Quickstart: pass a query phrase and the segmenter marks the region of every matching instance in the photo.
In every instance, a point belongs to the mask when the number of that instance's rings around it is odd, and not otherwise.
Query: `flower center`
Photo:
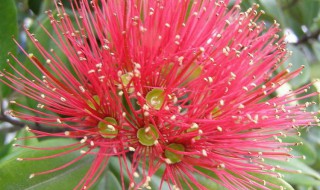
[[[180,154],[176,152],[174,152],[168,149],[166,149],[165,152],[165,157],[170,160],[170,164],[172,164],[180,162],[184,156],[183,154]],[[179,151],[185,151],[185,147],[181,144],[172,143],[167,146],[171,149]]]
[[[110,117],[106,117],[105,116],[104,121],[100,121],[98,124],[99,132],[102,137],[111,139],[116,137],[118,133],[118,131],[114,126],[118,125],[117,124],[117,122],[114,118]]]
[[[142,128],[139,129],[137,133],[137,138],[138,136],[139,142],[143,145],[148,146],[152,146],[157,143],[157,139],[159,138],[159,135],[156,129],[153,125],[150,124],[149,126]]]
[[[159,111],[162,106],[164,102],[164,91],[161,89],[154,89],[152,90],[151,91],[147,93],[146,98],[147,103],[155,109]]]

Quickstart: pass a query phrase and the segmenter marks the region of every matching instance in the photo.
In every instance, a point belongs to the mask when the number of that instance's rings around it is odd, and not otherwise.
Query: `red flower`
[[[125,190],[124,173],[128,173],[131,188],[149,187],[149,182],[158,170],[164,169],[160,189],[167,184],[172,189],[205,188],[198,180],[198,176],[203,176],[230,189],[269,189],[266,185],[278,187],[254,176],[258,174],[276,176],[272,166],[262,161],[267,158],[284,160],[292,157],[287,146],[292,144],[281,142],[280,136],[297,134],[294,127],[304,125],[315,125],[314,114],[304,111],[308,104],[299,105],[296,101],[314,95],[305,93],[308,85],[280,97],[271,95],[284,84],[299,74],[302,68],[292,72],[285,70],[276,73],[286,59],[288,53],[284,42],[278,35],[278,23],[273,24],[267,31],[263,23],[256,22],[261,13],[255,5],[245,12],[241,12],[238,2],[228,11],[228,1],[155,0],[89,1],[74,1],[74,14],[77,22],[72,21],[62,5],[57,2],[58,19],[49,11],[48,15],[58,39],[51,39],[68,57],[68,63],[62,62],[54,51],[47,51],[27,29],[26,32],[46,61],[42,64],[36,56],[29,54],[29,58],[44,76],[38,77],[14,57],[16,62],[32,77],[27,77],[16,69],[17,76],[4,71],[1,81],[23,94],[39,102],[37,109],[15,103],[36,114],[32,115],[14,111],[13,114],[19,118],[50,126],[61,127],[65,132],[50,133],[29,129],[40,137],[60,137],[82,139],[77,143],[56,149],[70,147],[70,150],[53,156],[57,156],[80,150],[83,154],[76,159],[58,168],[40,173],[34,173],[30,177],[53,172],[68,166],[90,153],[96,156],[91,168],[76,188],[90,187],[98,178],[112,156],[118,157],[120,165],[124,166],[121,172],[122,185]],[[46,158],[18,158],[22,160],[33,160]],[[141,180],[134,179],[141,175]]]

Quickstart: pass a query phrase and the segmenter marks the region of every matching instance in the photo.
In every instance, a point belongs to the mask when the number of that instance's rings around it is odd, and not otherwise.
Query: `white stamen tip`
[[[206,157],[208,156],[206,150],[203,149],[202,151],[202,155]]]
[[[140,175],[136,172],[133,173],[133,174],[135,178],[138,178],[139,176]]]

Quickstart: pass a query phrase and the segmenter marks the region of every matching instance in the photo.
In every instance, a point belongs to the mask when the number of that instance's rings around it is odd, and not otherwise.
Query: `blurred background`
[[[244,11],[254,3],[260,4],[260,9],[266,11],[259,19],[266,23],[267,28],[276,20],[280,25],[283,32],[283,36],[288,43],[287,48],[292,51],[292,56],[287,60],[286,64],[292,64],[292,71],[304,65],[304,70],[298,77],[291,81],[278,92],[296,89],[311,82],[314,82],[309,91],[320,91],[320,82],[315,81],[320,78],[320,0],[243,0],[242,7]],[[54,49],[63,61],[67,59],[63,54],[50,39],[41,28],[39,23],[43,25],[49,32],[53,31],[49,20],[44,12],[47,10],[54,10],[54,1],[50,0],[1,0],[0,5],[0,69],[12,70],[6,63],[6,59],[12,59],[8,56],[8,52],[12,52],[23,63],[32,70],[31,64],[27,61],[25,56],[17,47],[12,40],[12,36],[29,52],[36,52],[35,48],[26,36],[23,26],[31,30],[47,50]],[[24,104],[34,106],[34,102],[18,94],[3,84],[0,84],[0,102],[1,106],[0,125],[0,189],[7,190],[10,183],[21,183],[21,177],[30,175],[30,167],[41,169],[47,167],[45,163],[40,162],[36,165],[24,164],[20,165],[16,165],[14,158],[18,155],[30,154],[34,156],[44,155],[46,153],[39,153],[27,152],[24,150],[12,150],[13,137],[23,137],[30,134],[23,129],[27,123],[17,120],[8,115],[8,110],[13,109],[19,109],[9,104],[9,100],[18,100]],[[282,162],[274,163],[281,167],[300,171],[297,174],[282,172],[284,178],[295,190],[320,190],[320,127],[314,127],[301,129],[301,136],[288,137],[281,140],[285,142],[303,142],[298,146],[292,147],[294,155],[304,155],[307,159],[294,159],[288,162]],[[56,183],[63,185],[64,189],[71,189],[81,177],[81,172],[85,171],[88,167],[83,165],[77,165],[75,170],[62,173],[57,178],[51,179],[56,174],[50,174],[43,177],[39,177],[38,181],[27,181],[22,185],[22,189],[56,189]],[[119,168],[110,166],[101,179],[92,189],[118,189],[120,184],[119,180]],[[319,95],[302,101],[304,102],[316,102],[309,109],[316,112],[319,110]],[[26,145],[43,143],[33,139],[28,139],[18,142]],[[209,184],[208,189],[224,189],[218,186]],[[27,124],[37,129],[44,127],[33,123]],[[66,7],[70,9],[69,0],[62,0]],[[59,142],[52,140],[44,143],[48,144],[54,144]],[[52,164],[58,164],[62,161],[54,159]],[[45,181],[43,187],[39,183]]]

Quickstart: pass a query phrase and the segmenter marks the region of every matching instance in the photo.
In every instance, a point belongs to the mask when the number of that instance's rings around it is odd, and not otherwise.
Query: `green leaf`
[[[6,69],[6,70],[10,71],[12,70],[6,62],[6,59],[8,59],[8,52],[13,52],[11,53],[16,54],[17,50],[17,48],[12,39],[12,36],[17,36],[18,34],[17,13],[16,9],[15,2],[14,0],[2,0],[0,4],[0,16],[1,20],[0,25],[0,70]],[[11,89],[2,83],[0,81],[0,97],[5,97],[9,95],[11,91]]]
[[[301,159],[299,160],[309,165],[313,165],[311,164],[315,163],[317,157],[317,153],[314,147],[308,142],[302,138],[297,136],[288,136],[282,139],[283,142],[290,143],[299,143],[301,142],[303,144],[296,146],[291,146],[291,147],[293,150],[292,154],[298,156],[305,156],[305,159]]]
[[[304,163],[297,159],[291,159],[291,160],[287,162],[272,160],[266,160],[266,162],[279,166],[280,168],[282,168],[277,170],[277,172],[281,173],[286,181],[292,184],[299,185],[309,185],[311,186],[316,185],[320,185],[320,174],[316,171]],[[291,171],[300,171],[295,173],[293,172],[288,172],[290,171]],[[286,171],[280,170],[282,169],[288,170],[290,170]]]
[[[33,178],[29,179],[30,174],[53,169],[79,157],[80,152],[76,151],[69,154],[49,159],[34,161],[17,161],[16,157],[24,158],[48,156],[49,155],[56,154],[65,150],[50,150],[45,151],[41,150],[35,150],[20,148],[16,148],[17,155],[9,155],[8,158],[0,162],[0,189],[11,190],[23,189],[26,190],[54,190],[61,186],[64,189],[73,189],[80,181],[90,166],[93,159],[91,156],[87,156],[68,167],[58,171],[47,174],[36,176]],[[75,141],[68,139],[51,139],[31,145],[42,147],[54,147],[66,145],[74,143]]]
[[[28,5],[30,9],[31,9],[34,14],[39,14],[41,7],[43,2],[47,2],[46,1],[40,2],[42,1],[34,0],[28,0]]]
[[[26,130],[27,129],[23,128],[22,129],[18,131],[15,137],[15,139],[13,140],[7,145],[6,150],[10,156],[11,157],[1,157],[2,161],[3,161],[9,158],[16,156],[18,156],[19,152],[20,151],[16,151],[16,149],[12,147],[13,144],[17,144],[29,146],[30,145],[35,145],[39,142],[37,138],[28,138],[35,136],[35,134]],[[20,138],[26,138],[24,139],[19,139]],[[16,139],[17,139],[19,140],[14,140]]]
[[[3,131],[1,131],[0,134],[0,148],[4,145],[6,136],[7,134]],[[0,130],[2,126],[0,122]]]
[[[252,175],[263,180],[265,180],[266,184],[266,187],[272,190],[277,190],[280,188],[276,188],[270,185],[271,184],[276,185],[280,187],[283,187],[283,189],[288,190],[294,190],[292,186],[284,180],[283,179],[272,176],[260,174],[256,174],[256,173]]]
[[[22,138],[26,138],[28,139],[19,140],[15,143],[26,145],[38,144],[37,143],[39,142],[37,138],[29,138],[27,137],[32,137],[36,136],[35,134],[29,131],[24,128],[18,132],[15,138],[17,139]]]
[[[113,189],[115,190],[122,189],[120,180],[119,178],[115,176],[115,174],[110,171],[107,171],[103,177],[101,179],[98,185],[94,188],[93,189],[97,190],[108,189],[112,190]]]
[[[163,171],[161,172],[159,172],[152,176],[151,180],[149,184],[151,187],[151,189],[159,189],[159,188],[161,184]],[[163,183],[162,188],[160,189],[165,190],[169,190],[169,187]]]
[[[320,3],[318,0],[308,0],[308,3],[305,2],[307,1],[296,1],[293,3],[289,2],[291,1],[279,1],[282,2],[287,2],[287,4],[283,4],[284,10],[285,11],[288,13],[288,17],[291,17],[296,22],[300,25],[305,25],[306,27],[310,27],[313,23],[314,22],[314,18],[318,15],[319,11]]]
[[[11,146],[11,144],[5,144],[5,142],[7,134],[5,131],[1,131],[3,132],[0,132],[0,159],[5,156],[6,156],[9,151],[9,150]],[[0,122],[0,130],[1,128],[2,127],[4,126]]]
[[[122,164],[122,168],[120,168],[119,159],[118,157],[111,157],[109,160],[108,169],[119,179],[121,184],[121,170],[124,171],[122,176],[124,180],[125,186],[129,187],[130,180],[125,168],[124,160],[122,158],[121,160]],[[127,162],[128,168],[131,168],[131,164],[128,160]]]
[[[265,11],[268,16],[269,13],[269,17],[272,17],[276,19],[279,24],[284,25],[285,21],[283,13],[280,6],[279,7],[279,2],[276,0],[260,0],[259,3],[260,5],[261,3],[261,9]]]
[[[254,180],[255,182],[265,186],[266,187],[272,190],[277,190],[280,188],[275,188],[274,185],[279,186],[277,187],[282,187],[287,190],[294,190],[290,184],[289,184],[284,180],[283,179],[272,176],[262,174],[254,173],[248,173],[251,175],[257,178],[262,179],[260,180]],[[210,190],[225,190],[227,189],[223,187],[218,184],[217,184],[211,180],[207,179],[202,176],[197,176],[197,178],[201,184],[202,184]],[[213,172],[209,170],[201,168],[196,168],[200,171],[214,178],[218,179],[218,176]],[[241,176],[239,176],[235,173],[229,172],[229,174],[241,178]],[[264,185],[262,180],[266,181]]]
[[[292,66],[289,71],[293,71],[298,69],[303,65],[304,65],[304,69],[302,71],[299,75],[289,82],[292,86],[293,88],[297,88],[308,82],[310,78],[310,75],[311,73],[309,64],[305,57],[305,55],[298,47],[289,44],[287,48],[288,50],[292,51],[292,54],[288,59],[285,65],[286,67],[290,62],[292,65]]]

